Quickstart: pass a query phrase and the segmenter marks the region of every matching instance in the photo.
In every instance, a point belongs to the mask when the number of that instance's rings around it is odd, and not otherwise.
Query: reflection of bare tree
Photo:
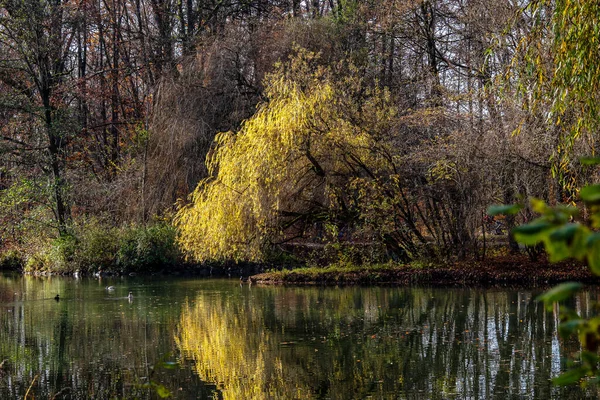
[[[151,398],[156,394],[142,383],[155,379],[184,398],[191,395],[206,399],[219,393],[224,398],[408,398],[580,398],[585,395],[596,396],[596,392],[583,393],[580,388],[564,389],[552,387],[548,379],[559,374],[562,358],[577,348],[575,343],[561,343],[556,333],[557,313],[546,313],[529,292],[403,288],[282,288],[244,287],[226,282],[202,284],[202,291],[181,285],[162,283],[161,292],[166,296],[170,286],[176,297],[161,298],[162,307],[147,302],[141,294],[131,304],[126,301],[72,301],[85,298],[90,287],[83,284],[69,285],[60,279],[18,279],[13,282],[0,276],[0,288],[20,293],[20,299],[0,304],[0,360],[10,359],[0,372],[0,398],[22,398],[33,378],[38,376],[33,389],[37,398],[49,398],[66,388],[65,398]],[[180,349],[182,356],[181,368],[170,370],[173,375],[152,372],[165,354]],[[585,315],[591,308],[589,295],[584,293],[572,302],[571,306]],[[190,300],[185,306],[175,306],[174,298],[182,300],[186,294]],[[59,291],[64,299],[58,303],[51,299]]]
[[[503,291],[411,289],[373,289],[257,288],[243,301],[232,297],[200,295],[183,309],[176,340],[183,355],[194,360],[201,379],[221,384],[223,398],[363,398],[369,396],[404,398],[446,398],[456,396],[467,398],[504,398],[530,396],[537,398],[561,398],[567,395],[583,395],[579,389],[560,389],[550,385],[550,379],[558,374],[562,351],[556,339],[556,319],[545,313],[543,306],[533,301],[531,293]]]
[[[132,306],[121,301],[81,301],[91,289],[89,285],[74,285],[66,279],[22,277],[12,279],[0,275],[0,288],[11,294],[17,293],[16,300],[0,301],[0,362],[8,360],[0,369],[0,399],[21,399],[37,375],[28,398],[63,399],[154,398],[152,389],[143,386],[148,380],[151,372],[172,348],[172,329],[178,317],[177,310],[167,309],[145,315],[148,307],[143,307],[142,299]],[[160,382],[174,392],[184,381],[193,393],[211,392],[190,370],[182,369],[177,376],[160,376]],[[51,298],[58,292],[64,299],[57,303]]]

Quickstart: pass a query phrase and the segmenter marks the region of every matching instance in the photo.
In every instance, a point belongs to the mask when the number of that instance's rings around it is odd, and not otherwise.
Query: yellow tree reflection
[[[225,399],[254,399],[284,397],[289,398],[301,398],[309,387],[301,387],[300,382],[290,379],[284,379],[282,360],[275,352],[281,343],[274,333],[267,330],[264,323],[264,312],[240,305],[244,310],[238,310],[228,298],[222,299],[200,295],[192,306],[188,302],[183,308],[178,331],[176,335],[176,343],[185,356],[193,360],[198,374],[203,380],[217,384]]]

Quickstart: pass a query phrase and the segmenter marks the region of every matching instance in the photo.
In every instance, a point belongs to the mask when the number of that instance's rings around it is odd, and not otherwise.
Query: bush
[[[29,273],[33,273],[45,271],[49,270],[51,267],[51,263],[46,252],[41,251],[28,255],[24,267],[24,272]]]
[[[176,243],[176,230],[170,225],[163,223],[159,223],[148,228],[130,228],[124,231],[121,237],[116,259],[116,264],[121,270],[132,271],[147,271],[166,266],[171,266],[177,264],[180,260],[180,253]]]
[[[120,235],[120,231],[116,228],[107,226],[101,223],[85,224],[79,233],[80,243],[77,253],[77,259],[76,261],[78,269],[82,271],[90,271],[109,270],[113,269],[115,265],[116,255],[119,249]]]
[[[74,272],[77,268],[77,256],[79,241],[74,235],[64,235],[52,241],[48,252],[47,253],[48,268],[53,272],[63,273],[70,272]]]
[[[71,273],[76,271],[87,272],[95,272],[99,271],[124,273],[131,272],[150,272],[159,268],[176,265],[181,259],[179,250],[176,244],[176,232],[173,227],[165,223],[160,223],[147,227],[128,226],[120,228],[112,227],[95,220],[76,226],[74,235],[66,235],[27,250],[28,255],[24,270],[30,273],[46,271],[57,273]],[[2,262],[0,257],[0,268]]]
[[[19,252],[13,249],[4,252],[0,254],[0,270],[11,271],[21,270],[24,267],[25,263]]]

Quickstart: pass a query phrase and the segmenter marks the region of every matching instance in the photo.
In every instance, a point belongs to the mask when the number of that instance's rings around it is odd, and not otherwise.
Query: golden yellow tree
[[[299,49],[297,56],[276,68],[276,72],[267,78],[266,87],[267,102],[261,105],[255,115],[244,123],[240,131],[219,134],[207,162],[211,177],[201,183],[192,194],[190,204],[180,209],[176,218],[181,246],[196,260],[219,259],[250,260],[263,260],[269,244],[302,235],[304,230],[316,221],[351,218],[359,190],[351,185],[355,179],[375,178],[386,163],[386,140],[395,112],[386,91],[365,88],[355,67],[342,63],[331,68],[323,67],[317,55]],[[344,79],[336,80],[339,70],[344,70]]]

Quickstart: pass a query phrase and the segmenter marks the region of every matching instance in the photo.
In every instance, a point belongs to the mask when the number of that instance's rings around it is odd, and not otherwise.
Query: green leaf
[[[597,246],[600,246],[600,232],[597,232],[590,235],[589,236],[587,240],[586,245],[590,248]]]
[[[559,332],[561,336],[561,337],[565,338],[571,335],[577,331],[580,328],[585,325],[586,321],[582,319],[574,319],[561,323],[559,326]]]
[[[549,236],[550,241],[563,241],[568,242],[572,240],[578,232],[580,225],[575,223],[569,223],[560,227],[552,232]]]
[[[562,301],[567,299],[573,295],[573,294],[584,286],[580,283],[576,282],[565,282],[554,287],[536,298],[539,301],[543,301],[547,305],[551,305],[552,303]]]
[[[579,215],[579,210],[577,207],[569,205],[560,204],[555,207],[554,210],[559,213],[564,214],[570,217],[573,216],[573,217]]]
[[[517,241],[527,245],[534,245],[546,239],[551,232],[554,227],[554,225],[544,220],[536,220],[531,223],[514,228],[513,231],[514,236]]]
[[[592,204],[600,203],[600,185],[590,185],[582,188],[580,192],[580,197],[583,201],[587,203]]]
[[[154,388],[156,392],[160,398],[167,398],[172,396],[172,394],[164,385],[153,383]]]
[[[543,214],[547,213],[550,208],[549,208],[543,200],[535,198],[531,198],[530,200],[530,204],[533,210],[534,211],[538,213]]]
[[[587,251],[587,237],[590,231],[585,227],[576,223],[568,223],[553,230],[544,240],[545,247],[550,257],[550,262],[557,262],[571,257],[579,259],[585,258]]]
[[[568,245],[565,241],[558,241],[549,239],[544,241],[546,250],[549,256],[549,262],[555,263],[567,259],[571,257],[571,251]]]
[[[594,233],[588,237],[587,243],[587,258],[588,264],[592,272],[596,275],[600,275],[600,233]]]
[[[579,160],[582,165],[600,165],[600,157],[581,157]]]
[[[600,213],[595,213],[590,216],[591,227],[596,228],[596,229],[600,228]]]
[[[487,214],[491,216],[502,215],[513,215],[517,213],[521,210],[522,206],[517,204],[513,204],[515,205],[493,205],[487,208]]]
[[[599,360],[600,359],[598,355],[593,352],[587,351],[582,351],[580,356],[583,362],[591,366],[593,366],[597,364]]]
[[[583,225],[579,225],[577,231],[572,239],[570,243],[570,247],[571,257],[575,258],[579,260],[583,260],[587,257],[588,249],[588,241],[591,234],[590,229]]]
[[[587,373],[587,369],[579,367],[581,368],[574,369],[566,372],[551,380],[555,385],[562,386],[574,384],[579,382]]]

